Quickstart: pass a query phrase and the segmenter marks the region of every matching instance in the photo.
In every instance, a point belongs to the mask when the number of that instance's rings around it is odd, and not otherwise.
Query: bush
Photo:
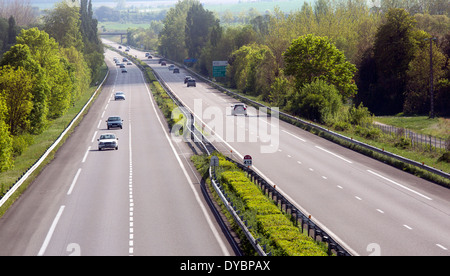
[[[226,171],[221,174],[220,178],[220,182],[226,186],[228,190],[233,192],[241,199],[244,204],[244,209],[256,219],[256,231],[269,241],[271,247],[272,246],[276,254],[287,255],[304,255],[327,256],[326,251],[317,244],[308,236],[300,232],[299,228],[295,227],[291,221],[282,213],[272,201],[263,194],[261,190],[248,179],[242,171]]]
[[[355,133],[365,138],[370,139],[376,139],[382,136],[382,131],[379,129],[375,127],[363,127],[358,125],[355,129]]]
[[[362,103],[357,107],[359,108],[355,108],[355,106],[352,106],[349,111],[349,122],[353,125],[367,125],[372,123],[373,119],[372,115],[366,106],[365,108]]]

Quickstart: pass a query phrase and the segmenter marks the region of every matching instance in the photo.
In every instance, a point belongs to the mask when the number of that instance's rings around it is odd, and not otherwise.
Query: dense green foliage
[[[267,251],[271,252],[272,256],[327,256],[327,250],[325,245],[316,243],[313,239],[304,233],[278,208],[276,204],[272,201],[252,182],[246,176],[235,164],[225,159],[224,156],[218,153],[214,153],[219,159],[219,167],[215,168],[218,175],[218,179],[228,197],[233,200],[233,204],[238,208],[242,217],[251,225],[250,231],[254,237],[260,239],[260,244],[266,245]],[[211,156],[202,155],[193,157],[194,163],[197,169],[202,175],[206,175],[208,170]]]
[[[52,124],[53,120],[65,114],[69,108],[80,96],[88,91],[91,80],[100,73],[100,67],[103,63],[103,47],[97,36],[97,22],[92,18],[91,3],[83,0],[81,8],[71,7],[64,3],[60,3],[44,17],[40,27],[28,28],[22,25],[20,33],[15,31],[14,20],[10,18],[8,30],[9,37],[2,46],[9,45],[0,60],[0,104],[1,108],[0,121],[0,154],[1,158],[0,167],[0,172],[9,169],[13,165],[14,157],[20,154],[33,140],[30,135],[39,134]],[[9,36],[17,33],[13,40]]]
[[[212,60],[227,60],[229,64],[226,79],[220,80],[242,92],[278,106],[282,109],[304,115],[310,119],[323,122],[336,122],[337,118],[324,119],[313,107],[310,112],[300,111],[304,107],[323,104],[323,99],[317,96],[299,97],[304,86],[319,79],[336,88],[343,104],[351,103],[355,106],[366,105],[373,114],[395,114],[401,112],[412,114],[428,113],[430,109],[429,78],[430,71],[429,42],[424,40],[433,36],[438,38],[432,45],[434,69],[435,103],[434,107],[437,114],[448,116],[450,100],[449,86],[450,27],[448,15],[449,10],[442,1],[417,2],[412,0],[396,1],[382,0],[379,7],[369,7],[366,1],[360,0],[344,1],[318,0],[311,4],[305,2],[300,9],[286,14],[277,9],[262,15],[254,14],[247,25],[220,25],[194,0],[184,0],[169,10],[160,35],[159,50],[163,55],[180,62],[195,55],[198,60],[194,67],[203,74],[212,76]],[[191,20],[204,15],[205,20]]]

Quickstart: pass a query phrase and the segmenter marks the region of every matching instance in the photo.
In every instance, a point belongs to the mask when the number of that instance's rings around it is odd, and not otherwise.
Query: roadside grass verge
[[[92,86],[88,92],[81,95],[81,96],[69,109],[64,115],[51,122],[47,129],[38,135],[29,136],[28,139],[32,143],[27,146],[19,156],[15,157],[14,163],[14,167],[7,171],[0,173],[0,196],[3,196],[7,192],[44,153],[58,138],[61,134],[87,102],[97,88],[97,86]],[[73,130],[82,119],[83,116],[87,113],[88,109],[86,109],[84,113],[78,120],[61,142],[33,174],[22,185],[8,201],[7,203],[0,207],[0,217],[5,213],[8,208],[22,193],[40,172],[53,158],[55,153],[58,149],[70,135]],[[102,73],[99,82],[104,78],[108,70],[105,63],[102,69]]]

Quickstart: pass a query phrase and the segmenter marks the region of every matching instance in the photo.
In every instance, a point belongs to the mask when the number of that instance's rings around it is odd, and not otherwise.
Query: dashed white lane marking
[[[131,131],[131,120],[130,118],[129,125],[129,178],[129,255],[133,255],[134,253],[134,209],[133,188],[133,173],[132,152]]]
[[[70,195],[74,187],[81,172],[81,168],[79,168],[73,180],[69,189],[67,193],[67,195]]]
[[[409,230],[413,230],[411,229],[413,228],[405,224],[403,226]]]
[[[94,142],[97,135],[98,131],[95,131],[95,132],[91,140],[92,144]]]
[[[409,191],[422,197],[428,200],[432,200],[431,198],[420,193],[403,185],[396,182],[379,174],[374,172],[370,170],[367,170],[368,172],[381,178],[404,189]]]
[[[376,209],[378,212],[384,214],[384,211],[380,209]]]
[[[435,245],[446,251],[448,250],[448,249],[440,244],[437,244]]]
[[[281,131],[299,140],[303,142],[305,142],[307,141],[291,133],[284,130]]]
[[[353,162],[351,161],[346,159],[341,156],[340,156],[336,154],[321,147],[317,146],[314,146],[317,148],[334,156],[346,162],[351,164]]]
[[[88,154],[91,149],[91,146],[89,146],[82,160],[82,164],[83,163],[86,161]]]
[[[171,139],[165,131],[164,132],[165,136],[180,166],[180,167],[184,174],[194,195],[196,200],[200,207],[208,224],[220,247],[222,252],[226,256],[231,256],[227,248],[218,231],[214,225],[210,216],[208,213],[206,208],[202,202],[198,193],[195,189],[194,185],[187,172],[186,169],[177,153]],[[156,107],[152,98],[151,93],[147,85],[145,85],[148,95],[152,104],[153,109],[155,113],[159,123],[162,128],[165,129],[164,125],[156,109]],[[145,84],[144,76],[141,71],[141,77]]]
[[[53,221],[51,226],[41,247],[38,253],[38,256],[42,256],[45,252],[50,241],[55,230],[59,220],[64,210],[65,206],[63,205],[62,205],[59,210],[56,216]]]

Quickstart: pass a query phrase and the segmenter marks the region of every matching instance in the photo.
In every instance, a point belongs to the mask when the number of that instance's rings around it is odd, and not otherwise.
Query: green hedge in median
[[[247,178],[244,172],[234,168],[234,171],[223,171],[220,175],[219,180],[221,184],[226,186],[226,190],[233,193],[242,200],[245,211],[252,213],[255,217],[257,228],[250,231],[257,231],[256,235],[262,235],[270,241],[270,246],[276,249],[279,255],[298,256],[327,256],[326,248],[316,243],[312,238],[301,232],[299,228],[295,226],[269,198],[265,196],[259,188]]]

